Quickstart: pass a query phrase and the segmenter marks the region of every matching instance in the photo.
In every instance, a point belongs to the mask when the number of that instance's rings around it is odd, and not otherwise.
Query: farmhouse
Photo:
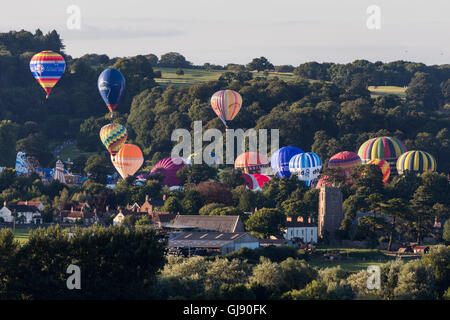
[[[246,247],[250,249],[254,249],[259,247],[259,240],[256,238],[245,232],[226,233],[216,232],[185,232],[169,240],[168,246],[174,248],[203,249],[210,253],[214,253],[223,255],[232,252],[236,251],[243,247]]]
[[[42,218],[40,210],[37,207],[28,205],[9,205],[7,206],[5,201],[3,208],[0,209],[0,217],[3,222],[11,223],[15,221],[16,223],[31,224],[31,223],[38,224],[42,224]]]
[[[197,229],[205,231],[212,231],[228,233],[245,232],[243,224],[239,216],[213,216],[191,215],[177,215],[172,225],[172,228],[179,229],[183,229],[190,228]]]
[[[291,240],[296,238],[300,239],[305,243],[317,243],[317,236],[318,230],[317,226],[311,223],[311,219],[310,217],[306,223],[302,217],[298,217],[297,220],[294,220],[290,217],[288,217],[286,223],[286,230],[284,235],[285,239]]]

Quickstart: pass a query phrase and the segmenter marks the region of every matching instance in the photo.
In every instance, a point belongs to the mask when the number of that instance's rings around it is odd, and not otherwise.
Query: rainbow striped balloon
[[[127,131],[125,127],[119,124],[113,123],[114,124],[109,124],[102,127],[100,131],[100,139],[112,156],[116,155],[125,143],[127,139]]]
[[[317,154],[310,152],[307,153],[301,153],[294,156],[290,159],[289,164],[289,170],[292,174],[296,174],[298,176],[299,180],[304,181],[307,186],[310,186],[312,182],[319,176],[322,167],[322,163],[320,158]]]
[[[388,181],[390,176],[390,172],[391,172],[389,163],[387,161],[380,159],[374,159],[366,163],[369,165],[374,164],[372,165],[377,165],[380,169],[382,173],[382,178],[383,184],[386,184]]]
[[[52,51],[43,51],[34,55],[30,62],[30,69],[33,75],[45,91],[47,94],[46,98],[48,98],[50,93],[63,74],[65,70],[66,64],[64,58],[59,54]]]
[[[404,145],[401,141],[396,138],[392,137],[378,137],[369,140],[363,143],[358,150],[358,154],[361,159],[363,164],[367,164],[371,160],[375,159],[379,159],[386,160],[390,164],[391,170],[390,176],[393,176],[397,174],[396,165],[396,161],[401,154],[407,151],[406,147]]]
[[[213,94],[211,98],[211,105],[214,111],[217,115],[222,121],[227,128],[230,121],[233,120],[239,111],[242,105],[242,98],[239,93],[232,90],[222,90]]]
[[[414,150],[415,151],[409,151],[402,154],[398,159],[396,165],[398,173],[402,174],[407,171],[422,173],[426,171],[436,171],[437,167],[437,163],[433,156],[427,152]]]

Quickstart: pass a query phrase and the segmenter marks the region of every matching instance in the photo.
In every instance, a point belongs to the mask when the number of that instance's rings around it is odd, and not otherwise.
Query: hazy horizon
[[[272,1],[203,0],[189,1],[174,0],[162,2],[127,0],[126,4],[103,0],[92,1],[82,0],[41,0],[25,5],[12,2],[3,5],[0,23],[0,32],[24,29],[33,32],[38,28],[45,33],[54,29],[58,31],[66,47],[65,52],[75,58],[88,53],[107,54],[110,58],[153,53],[159,56],[168,52],[178,52],[195,64],[210,63],[224,65],[228,63],[246,64],[255,57],[266,56],[274,65],[289,64],[296,65],[309,61],[347,63],[359,59],[388,62],[398,60],[421,62],[429,65],[449,63],[450,43],[446,37],[450,30],[450,0],[438,0],[428,3],[418,0],[399,0],[394,3],[386,0],[369,1],[363,0],[343,0],[338,3],[332,0],[319,0],[315,2],[286,0]],[[381,10],[381,30],[369,30],[365,23],[370,15],[366,11],[370,5],[378,5]],[[68,17],[67,8],[71,5],[77,5],[81,11],[81,30],[70,30],[67,26]]]

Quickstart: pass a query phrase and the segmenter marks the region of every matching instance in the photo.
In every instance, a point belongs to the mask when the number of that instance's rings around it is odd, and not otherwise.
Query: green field
[[[22,244],[28,241],[29,235],[30,230],[26,228],[20,228],[16,227],[15,232],[15,240],[20,241],[18,242]]]
[[[91,155],[96,153],[83,152],[78,149],[76,145],[77,144],[71,144],[60,151],[58,155],[63,161],[65,161],[69,158],[72,160],[78,157],[83,155],[84,156],[87,158]]]
[[[371,96],[374,98],[379,96],[383,96],[391,94],[397,95],[404,99],[406,96],[406,88],[402,87],[392,86],[369,86],[368,88],[371,93]]]
[[[198,69],[183,69],[185,75],[176,75],[176,68],[166,68],[156,67],[155,70],[161,71],[161,78],[155,78],[155,81],[159,84],[165,86],[171,85],[178,86],[187,86],[195,84],[202,83],[219,79],[219,77],[227,70],[212,70],[210,71]],[[291,81],[297,78],[293,73],[283,73],[269,72],[268,78],[272,78],[277,77],[283,80],[287,81]],[[255,77],[259,76],[262,77],[264,76],[263,72],[253,72],[253,76]]]

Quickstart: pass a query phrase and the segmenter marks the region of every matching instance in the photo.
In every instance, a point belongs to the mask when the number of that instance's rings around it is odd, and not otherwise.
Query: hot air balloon
[[[235,160],[235,168],[242,168],[244,173],[249,173],[251,174],[255,173],[259,173],[261,169],[262,168],[266,167],[268,163],[268,158],[264,155],[259,153],[253,152],[247,152],[239,155]]]
[[[347,180],[349,180],[352,169],[360,165],[361,165],[361,159],[356,153],[347,151],[343,151],[336,154],[332,156],[328,162],[328,166],[329,168],[333,168],[342,169],[345,173]]]
[[[111,113],[116,108],[123,93],[125,89],[125,80],[121,72],[114,68],[110,68],[103,71],[100,75],[98,79],[98,88],[101,95]]]
[[[171,187],[180,185],[180,181],[176,176],[177,171],[182,168],[185,164],[181,158],[175,158],[169,157],[163,159],[156,163],[156,164],[152,169],[150,175],[159,173],[165,176],[163,183],[166,186]]]
[[[252,175],[255,179],[257,182],[260,189],[262,189],[264,184],[265,184],[272,179],[268,176],[262,174],[258,174],[256,173]]]
[[[258,190],[259,186],[257,181],[256,180],[253,176],[253,175],[246,173],[242,173],[241,177],[242,177],[246,184],[246,187],[251,190]]]
[[[383,176],[382,178],[383,184],[386,184],[388,182],[390,175],[390,166],[388,162],[384,160],[380,159],[373,159],[366,164],[371,165],[369,164],[377,165],[380,169],[381,171]]]
[[[279,149],[272,154],[271,159],[271,165],[272,169],[280,179],[284,177],[289,178],[291,174],[289,170],[289,163],[291,158],[296,155],[305,152],[299,148],[292,146],[287,146]]]
[[[407,171],[419,173],[422,173],[426,171],[436,171],[437,165],[435,158],[430,154],[426,152],[414,150],[415,151],[409,151],[402,154],[398,159],[396,165],[397,170],[399,174],[403,174]]]
[[[63,74],[64,73],[66,64],[64,58],[59,54],[52,51],[43,51],[34,55],[30,62],[30,69],[32,73],[35,78],[39,83],[47,94],[45,98],[48,98],[50,93]]]
[[[240,109],[242,105],[242,98],[239,93],[232,90],[220,90],[212,95],[211,100],[211,105],[214,111],[217,115],[222,121],[228,129],[229,122],[236,116]]]
[[[251,190],[254,191],[262,190],[263,185],[269,181],[270,181],[270,177],[260,174],[253,174],[243,173],[242,176],[246,183],[246,187]]]
[[[375,159],[379,159],[386,160],[390,164],[391,170],[390,176],[397,175],[396,164],[397,158],[407,150],[402,142],[396,138],[392,137],[378,137],[369,140],[363,143],[358,150],[358,154],[361,159],[363,164],[365,164],[371,160]]]
[[[102,142],[113,157],[117,153],[125,143],[127,139],[127,131],[125,127],[116,123],[112,123],[114,124],[109,124],[102,127],[100,131],[100,137]]]
[[[122,177],[124,179],[135,174],[143,164],[144,160],[142,152],[138,146],[130,144],[124,144],[115,156],[111,156],[111,160],[114,166],[118,172]]]
[[[304,181],[307,186],[310,186],[313,181],[319,176],[322,167],[322,163],[320,158],[317,154],[310,152],[298,154],[291,158],[289,165],[289,169],[292,174],[296,174],[298,176],[299,180]]]

